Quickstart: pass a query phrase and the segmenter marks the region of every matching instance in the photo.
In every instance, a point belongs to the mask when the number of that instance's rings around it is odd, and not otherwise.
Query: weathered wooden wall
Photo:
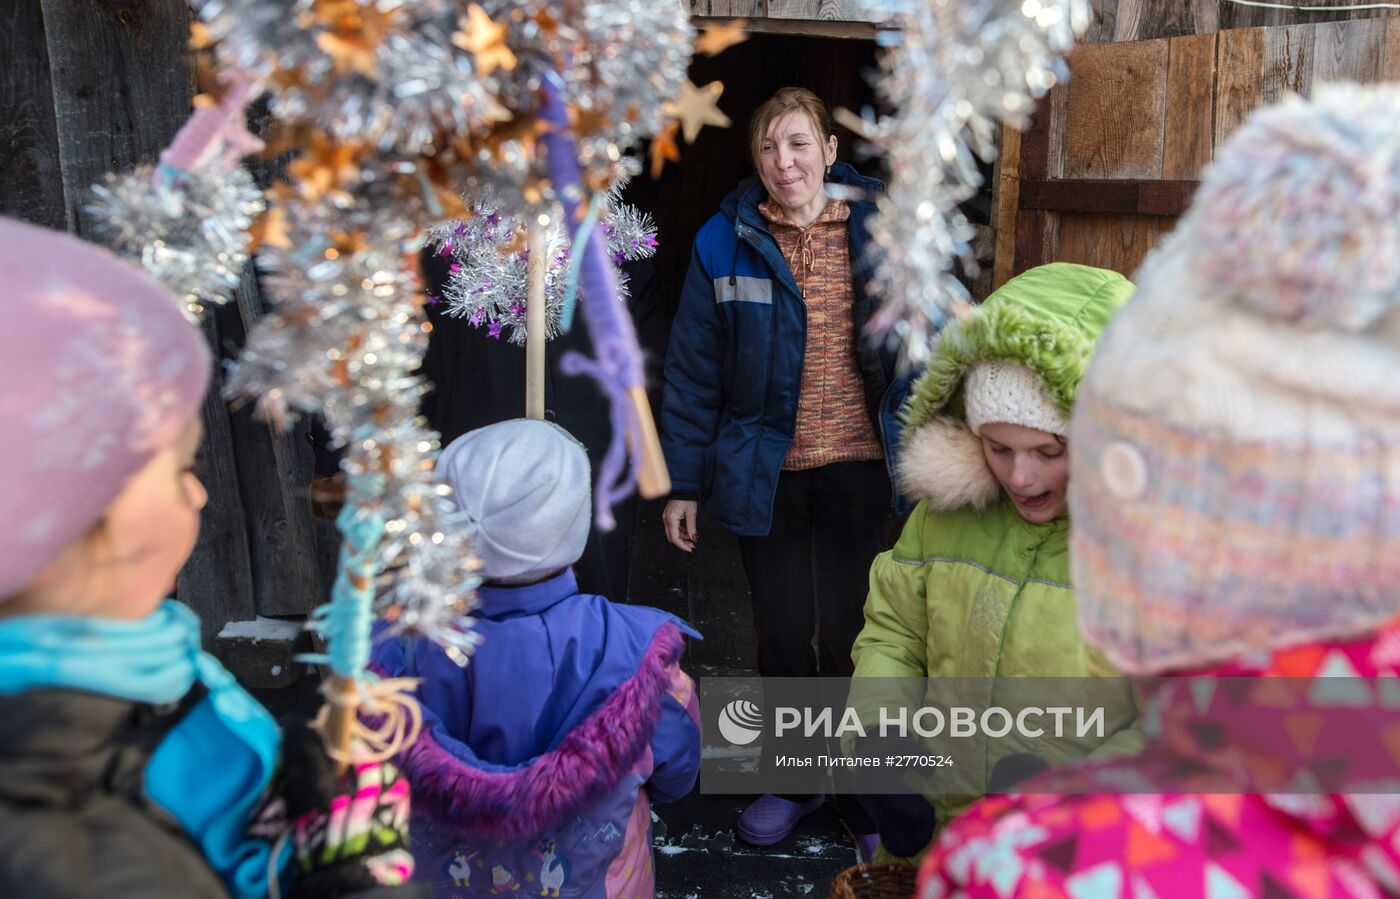
[[[857,22],[877,22],[881,17],[859,0],[689,0],[692,14],[700,16],[739,16],[753,18],[794,19]]]
[[[998,186],[996,284],[1031,266],[1054,260],[1084,262],[1131,274],[1188,205],[1202,171],[1219,146],[1256,107],[1275,102],[1289,92],[1309,96],[1316,85],[1334,81],[1374,82],[1400,79],[1400,18],[1375,18],[1246,28],[1141,41],[1084,44],[1070,58],[1070,82],[1056,88],[1037,110],[1033,124],[1025,133],[1004,132]]]
[[[194,79],[186,46],[190,13],[184,0],[9,0],[0,6],[0,213],[92,238],[92,222],[84,207],[89,186],[105,174],[153,161],[189,114]],[[305,488],[312,465],[303,433],[276,433],[253,421],[246,410],[230,412],[217,395],[224,382],[220,365],[204,408],[206,434],[201,454],[210,501],[203,514],[200,540],[179,581],[178,595],[202,614],[208,638],[227,620],[305,613],[323,593]],[[218,355],[225,361],[242,341],[247,325],[261,313],[262,303],[252,271],[247,272],[236,302],[208,317],[205,330]]]
[[[1084,39],[1090,42],[1120,42],[1212,33],[1228,29],[1299,24],[1378,17],[1394,13],[1386,10],[1310,11],[1306,7],[1349,5],[1318,0],[1299,0],[1299,9],[1271,9],[1244,5],[1224,0],[1093,0],[1093,20]],[[879,23],[884,15],[860,0],[688,0],[692,14],[702,16],[829,22]]]
[[[1087,42],[1111,42],[1136,41],[1196,34],[1209,34],[1227,30],[1256,27],[1316,24],[1324,22],[1384,17],[1396,12],[1381,9],[1342,11],[1312,11],[1308,7],[1363,5],[1359,3],[1340,3],[1321,0],[1298,0],[1296,9],[1274,9],[1243,5],[1225,0],[1093,0],[1094,18],[1085,37]]]

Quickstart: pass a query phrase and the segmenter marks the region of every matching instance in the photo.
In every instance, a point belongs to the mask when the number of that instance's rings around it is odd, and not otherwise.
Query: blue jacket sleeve
[[[694,695],[695,687],[688,677],[676,671],[684,683],[681,690],[668,693],[663,699],[656,726],[650,745],[653,754],[654,768],[647,784],[652,802],[663,803],[684,797],[693,789],[698,775],[701,759],[701,735],[698,722],[698,701]]]
[[[712,277],[698,251],[700,241],[697,237],[671,334],[667,355],[660,427],[662,447],[674,487],[678,491],[694,492],[702,489],[704,453],[715,439],[724,402],[723,369],[726,347],[726,333],[717,308]]]

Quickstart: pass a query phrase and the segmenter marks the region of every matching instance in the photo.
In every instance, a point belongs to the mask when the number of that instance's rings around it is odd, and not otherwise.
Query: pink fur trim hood
[[[611,792],[648,747],[671,679],[666,668],[680,658],[684,644],[681,632],[674,623],[665,623],[657,630],[635,674],[616,689],[600,707],[574,728],[555,748],[510,771],[490,771],[474,766],[441,746],[428,727],[398,759],[412,784],[415,811],[422,810],[445,826],[463,835],[489,835],[503,839],[525,838],[550,828]]]

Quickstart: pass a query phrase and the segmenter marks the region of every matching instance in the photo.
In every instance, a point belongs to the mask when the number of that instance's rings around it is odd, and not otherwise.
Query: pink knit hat
[[[105,250],[68,235],[0,218],[0,514],[0,601],[30,585],[50,560],[94,523],[130,480],[156,453],[173,442],[200,405],[210,377],[211,357],[202,335],[186,321],[176,300],[155,280]]]

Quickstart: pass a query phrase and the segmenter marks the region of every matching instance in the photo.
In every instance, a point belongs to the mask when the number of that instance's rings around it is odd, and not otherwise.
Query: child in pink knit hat
[[[198,618],[165,595],[193,548],[207,495],[194,470],[212,358],[200,334],[186,322],[175,299],[156,282],[107,252],[65,235],[0,218],[0,309],[0,629],[0,896],[223,897],[381,895],[412,872],[406,848],[407,787],[388,766],[358,766],[357,805],[368,796],[358,840],[346,841],[346,823],[327,814],[346,790],[301,740],[290,745],[283,790],[270,789],[284,747],[276,723],[200,645]],[[283,822],[296,819],[297,840]],[[306,758],[292,764],[291,749]]]

